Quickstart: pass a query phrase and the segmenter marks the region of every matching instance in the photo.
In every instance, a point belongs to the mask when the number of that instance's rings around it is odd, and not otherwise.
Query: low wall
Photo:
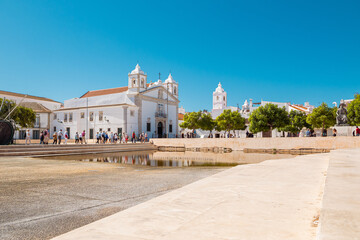
[[[293,149],[306,148],[329,149],[360,148],[360,137],[352,137],[341,136],[337,137],[305,137],[297,138],[299,137],[289,138],[191,138],[163,139],[150,139],[150,142],[157,146],[181,146],[187,148],[218,147],[229,148],[233,150],[244,150],[245,148],[252,149]]]

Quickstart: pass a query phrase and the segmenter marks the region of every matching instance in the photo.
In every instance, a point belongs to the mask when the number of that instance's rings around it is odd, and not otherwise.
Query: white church
[[[66,131],[70,134],[70,138],[73,138],[76,132],[81,132],[85,129],[88,139],[94,139],[96,133],[104,131],[116,133],[126,133],[130,136],[134,131],[137,136],[141,133],[147,133],[150,138],[175,137],[178,132],[178,107],[179,101],[178,96],[179,92],[178,85],[170,73],[167,79],[163,83],[160,79],[153,83],[148,83],[147,74],[142,71],[138,63],[134,70],[128,74],[128,82],[127,86],[108,89],[96,90],[87,92],[79,98],[65,100],[62,108],[53,111],[52,118],[52,125],[51,133],[61,130]]]

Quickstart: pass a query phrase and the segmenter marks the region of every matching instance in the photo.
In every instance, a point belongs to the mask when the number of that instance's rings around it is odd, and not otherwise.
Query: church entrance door
[[[163,126],[162,122],[159,122],[158,125],[158,138],[162,138],[163,136]]]

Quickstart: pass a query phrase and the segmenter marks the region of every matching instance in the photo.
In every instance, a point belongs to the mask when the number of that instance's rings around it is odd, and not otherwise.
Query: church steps
[[[78,154],[101,153],[132,151],[156,150],[156,147],[150,144],[125,144],[123,145],[105,145],[89,146],[85,145],[81,146],[63,147],[58,146],[44,147],[44,148],[36,146],[32,147],[28,147],[12,148],[14,147],[6,148],[0,148],[0,156],[22,156],[45,155],[57,155]]]

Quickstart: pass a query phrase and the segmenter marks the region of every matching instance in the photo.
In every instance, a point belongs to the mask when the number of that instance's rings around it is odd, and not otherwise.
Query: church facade
[[[170,73],[167,79],[163,83],[160,79],[153,83],[148,83],[147,74],[142,71],[138,63],[134,70],[128,74],[127,86],[114,88],[91,91],[87,92],[79,98],[70,99],[65,101],[63,107],[54,111],[52,115],[52,126],[51,133],[61,130],[69,132],[70,138],[73,138],[76,132],[81,132],[85,130],[87,138],[91,139],[95,138],[96,133],[103,131],[117,133],[126,133],[130,136],[134,131],[137,136],[141,133],[147,133],[149,138],[156,137],[176,137],[178,130],[178,115],[179,93],[178,84]]]

